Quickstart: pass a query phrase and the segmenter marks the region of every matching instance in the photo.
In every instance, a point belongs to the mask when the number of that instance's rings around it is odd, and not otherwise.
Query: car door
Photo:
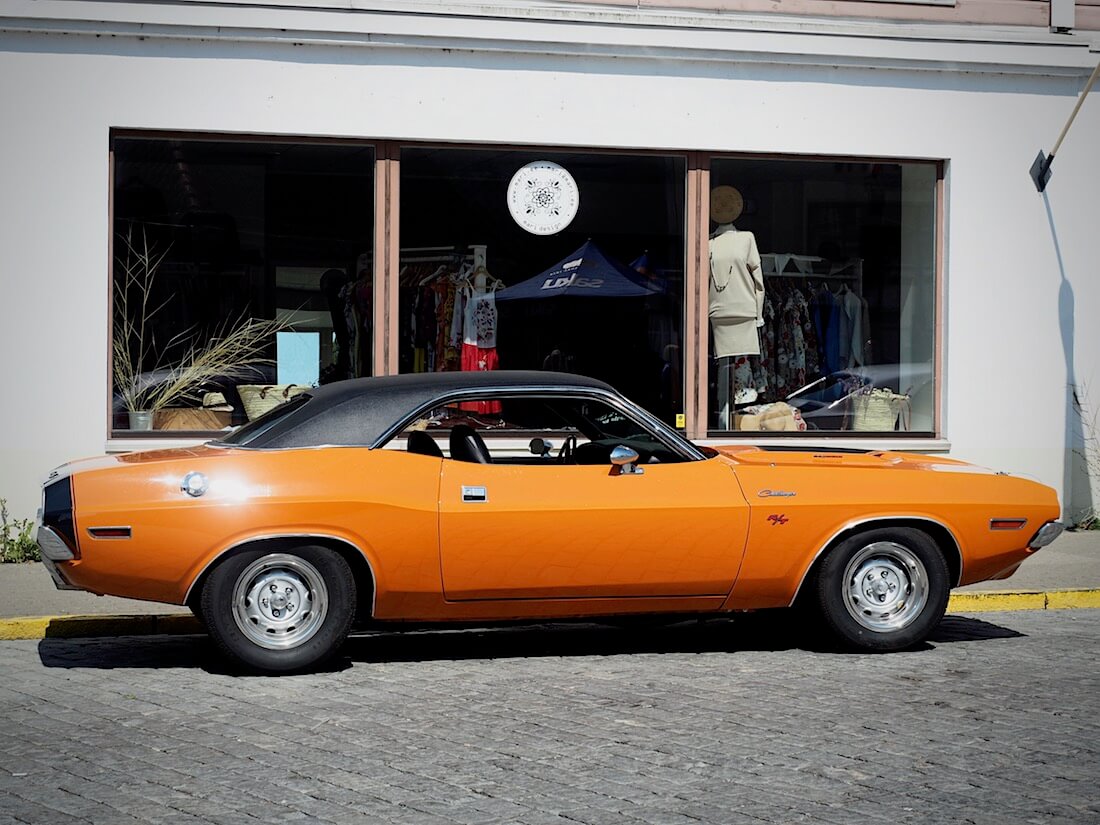
[[[444,591],[448,600],[724,595],[731,589],[744,553],[749,509],[729,463],[716,459],[644,465],[642,474],[614,474],[610,465],[530,464],[480,464],[444,459],[440,491],[440,540]]]

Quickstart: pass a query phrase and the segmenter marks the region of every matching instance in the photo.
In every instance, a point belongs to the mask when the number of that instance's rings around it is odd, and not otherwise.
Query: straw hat
[[[741,194],[734,186],[722,185],[712,189],[710,199],[710,215],[711,221],[720,224],[733,223],[743,211],[743,199]]]

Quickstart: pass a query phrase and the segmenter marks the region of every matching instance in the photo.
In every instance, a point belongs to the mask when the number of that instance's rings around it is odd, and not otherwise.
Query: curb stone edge
[[[143,635],[180,635],[202,633],[206,631],[195,617],[185,614],[150,614],[146,615],[83,615],[0,618],[0,640],[31,640],[49,638],[69,638]],[[961,592],[952,594],[947,609],[947,613],[960,613],[1027,610],[1100,608],[1100,589],[1070,589],[1043,591],[995,591]]]

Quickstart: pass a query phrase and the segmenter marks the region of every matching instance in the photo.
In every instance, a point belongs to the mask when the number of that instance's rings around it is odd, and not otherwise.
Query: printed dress
[[[499,368],[499,359],[496,347],[497,311],[494,292],[479,292],[466,286],[462,292],[463,310],[463,338],[461,360],[461,371],[491,371]],[[501,402],[490,401],[462,402],[459,407],[464,410],[486,414],[498,414],[502,411]]]

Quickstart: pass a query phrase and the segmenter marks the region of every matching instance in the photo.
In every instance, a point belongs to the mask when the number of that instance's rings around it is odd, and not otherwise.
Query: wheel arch
[[[831,550],[850,537],[872,530],[893,527],[906,527],[919,530],[930,536],[942,553],[947,564],[951,589],[959,585],[962,574],[962,556],[961,547],[955,534],[943,523],[927,517],[907,516],[889,516],[863,520],[847,525],[835,534],[818,550],[810,564],[805,571],[791,600],[790,606],[794,605],[803,594],[806,583],[813,580],[825,558]]]
[[[355,580],[357,596],[357,621],[369,618],[374,615],[377,584],[377,579],[373,568],[365,553],[357,546],[346,539],[325,534],[299,533],[252,537],[238,542],[224,549],[209,559],[191,583],[184,598],[184,604],[190,606],[201,598],[204,583],[215,568],[228,557],[247,550],[268,549],[272,552],[282,552],[307,544],[325,547],[339,553],[349,563]]]

